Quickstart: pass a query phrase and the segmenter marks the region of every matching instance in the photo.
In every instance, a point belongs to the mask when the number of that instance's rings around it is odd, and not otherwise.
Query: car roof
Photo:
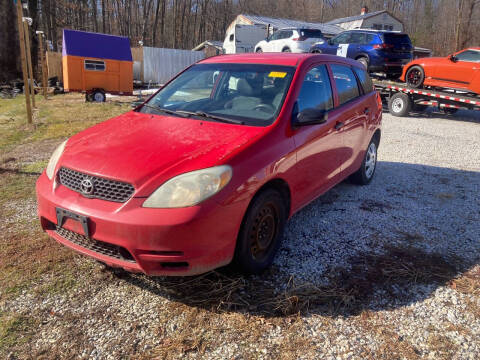
[[[349,30],[344,31],[347,32],[361,32],[376,33],[380,33],[384,34],[386,33],[390,34],[395,34],[406,35],[406,33],[399,31],[384,30],[368,29],[351,29]]]
[[[341,62],[351,65],[358,66],[357,62],[351,59],[331,55],[307,53],[244,53],[240,54],[233,54],[216,56],[205,59],[198,62],[200,64],[225,63],[236,63],[259,64],[291,66],[297,66],[309,59],[314,57],[326,62],[330,61]]]

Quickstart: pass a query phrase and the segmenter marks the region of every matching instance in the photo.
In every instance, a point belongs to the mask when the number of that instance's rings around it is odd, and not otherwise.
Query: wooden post
[[[42,76],[43,94],[45,99],[47,99],[47,91],[48,79],[47,68],[45,58],[45,53],[43,47],[44,36],[43,33],[39,33],[40,51],[40,55],[41,53],[40,59],[42,72]]]
[[[24,24],[24,29],[26,44],[26,54],[27,60],[28,70],[30,81],[31,95],[33,107],[34,109],[36,106],[35,97],[34,82],[34,78],[32,66],[32,64],[30,42],[29,26],[27,22],[26,20],[23,24]]]
[[[18,28],[20,43],[21,57],[23,77],[24,87],[24,91],[26,100],[27,120],[30,125],[32,122],[32,112],[30,100],[30,88],[28,83],[27,70],[26,58],[25,43],[24,31],[23,22],[23,12],[22,7],[21,0],[16,0],[17,6]]]

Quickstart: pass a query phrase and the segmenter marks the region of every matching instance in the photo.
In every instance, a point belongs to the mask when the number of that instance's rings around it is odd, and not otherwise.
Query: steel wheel
[[[251,242],[250,246],[250,250],[253,258],[261,261],[267,256],[277,232],[279,220],[278,215],[278,211],[273,203],[268,203],[260,210],[254,220],[249,236]]]
[[[375,170],[377,158],[377,148],[375,143],[371,142],[367,151],[365,163],[365,174],[367,178],[367,179],[371,179]]]
[[[280,192],[274,189],[266,189],[254,197],[244,217],[241,229],[238,237],[234,256],[233,263],[240,271],[249,274],[259,274],[271,265],[282,240],[285,222],[288,216],[288,212],[284,198]]]
[[[401,98],[397,98],[392,101],[392,109],[394,113],[399,113],[403,111],[405,105],[403,100]]]

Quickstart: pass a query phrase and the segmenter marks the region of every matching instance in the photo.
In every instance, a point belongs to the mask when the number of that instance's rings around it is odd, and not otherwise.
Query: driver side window
[[[315,109],[327,111],[333,108],[333,95],[329,77],[326,65],[321,65],[311,69],[305,76],[299,96],[297,100],[298,110],[300,112],[306,109]]]
[[[456,55],[456,59],[459,61],[472,62],[480,62],[480,51],[470,50],[466,50]]]
[[[335,45],[348,43],[349,35],[351,34],[347,33],[343,33],[332,39],[332,43],[335,44]]]

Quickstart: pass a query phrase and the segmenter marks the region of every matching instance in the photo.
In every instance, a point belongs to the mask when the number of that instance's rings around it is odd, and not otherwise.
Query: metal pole
[[[36,108],[35,96],[34,85],[34,79],[32,65],[31,53],[30,42],[29,26],[27,22],[28,21],[24,21],[24,30],[26,42],[26,54],[28,69],[30,81],[31,92],[33,108]]]
[[[43,94],[45,99],[47,99],[47,81],[48,83],[47,68],[45,58],[45,53],[43,47],[44,36],[42,32],[40,35],[39,33],[40,51],[40,55],[41,53],[40,60],[41,62],[42,76]]]
[[[22,69],[24,86],[24,90],[26,101],[27,120],[30,125],[32,122],[32,112],[30,100],[30,88],[28,83],[27,70],[25,47],[24,29],[22,21],[23,17],[23,12],[21,2],[20,0],[16,0],[17,4],[17,8],[18,28],[20,44],[21,55]]]

